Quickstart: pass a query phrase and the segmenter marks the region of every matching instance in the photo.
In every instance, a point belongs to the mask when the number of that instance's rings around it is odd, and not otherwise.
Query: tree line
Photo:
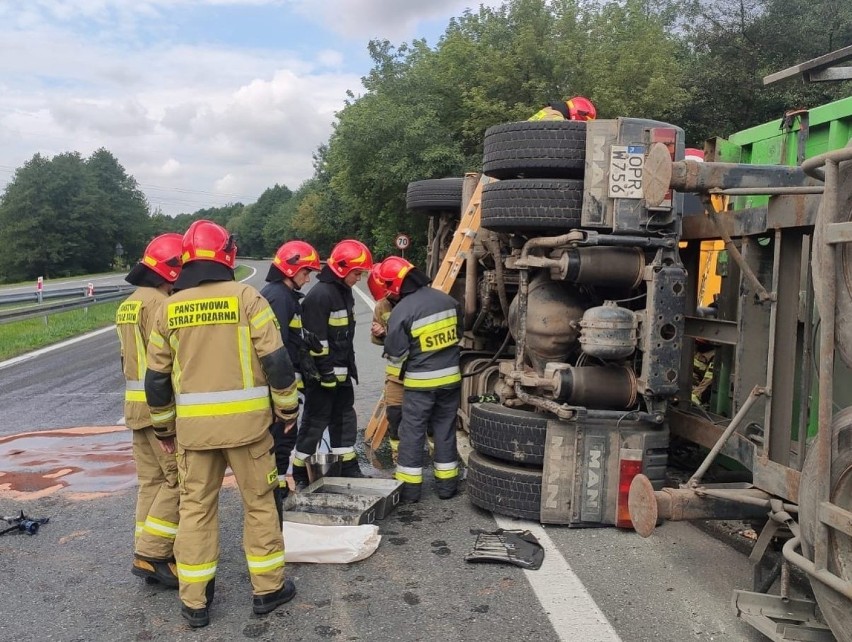
[[[805,84],[797,79],[763,88],[761,77],[852,43],[852,3],[842,0],[508,0],[498,9],[483,7],[451,19],[436,46],[421,40],[398,44],[376,39],[367,45],[374,66],[363,79],[364,93],[349,93],[328,141],[314,152],[314,175],[294,191],[278,184],[265,190],[256,203],[204,209],[174,217],[151,211],[135,183],[106,149],[85,160],[74,152],[47,159],[38,155],[18,170],[0,200],[0,239],[7,251],[0,255],[0,279],[11,280],[107,269],[119,241],[128,257],[139,256],[146,240],[158,233],[185,230],[193,219],[211,218],[236,234],[242,255],[270,256],[285,239],[304,238],[326,253],[342,237],[357,237],[372,246],[378,258],[394,252],[393,239],[399,231],[411,234],[414,259],[423,259],[426,219],[405,211],[405,192],[409,181],[461,175],[480,169],[484,130],[495,123],[525,119],[546,102],[573,95],[586,95],[597,105],[599,117],[634,116],[671,122],[685,128],[688,145],[700,147],[709,136],[726,136],[743,128],[782,117],[786,110],[812,107],[850,94],[850,82]],[[65,221],[67,234],[54,233],[50,220]]]

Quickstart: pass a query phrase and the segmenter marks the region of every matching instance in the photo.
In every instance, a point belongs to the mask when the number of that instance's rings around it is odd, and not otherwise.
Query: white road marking
[[[494,518],[499,528],[529,530],[538,540],[545,550],[545,559],[540,569],[524,571],[530,585],[546,613],[559,639],[568,642],[622,642],[612,626],[541,525],[533,522],[502,517],[495,514]],[[352,288],[373,311],[375,302],[356,286]]]
[[[58,350],[85,340],[92,337],[109,332],[115,331],[115,326],[114,325],[92,332],[40,349],[13,358],[0,363],[0,369],[24,362],[53,351]]]
[[[551,623],[560,640],[567,642],[620,642],[620,638],[612,626],[541,525],[527,520],[519,520],[493,515],[500,529],[516,529],[529,530],[538,540],[545,550],[544,562],[538,570],[524,570],[525,575]]]
[[[372,312],[374,309],[376,304],[373,300],[371,296],[366,294],[356,285],[352,288],[361,298],[367,305]]]

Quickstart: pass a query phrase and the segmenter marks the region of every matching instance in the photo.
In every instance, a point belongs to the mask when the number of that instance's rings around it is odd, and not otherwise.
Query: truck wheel
[[[583,182],[579,180],[559,179],[512,179],[487,184],[483,186],[481,204],[481,226],[494,231],[511,232],[539,231],[563,232],[578,228],[580,224],[582,202]]]
[[[500,179],[507,179],[522,176],[526,178],[582,178],[585,164],[586,123],[575,121],[522,121],[496,125],[487,129],[484,136],[483,173],[488,176]]]
[[[451,211],[459,213],[461,208],[463,178],[449,178],[420,180],[420,181],[409,182],[406,195],[406,206],[408,210],[417,212],[432,213],[442,211]]]
[[[473,504],[487,510],[504,515],[526,519],[536,520],[540,518],[542,475],[542,469],[516,467],[494,460],[472,450],[468,461],[467,492]]]
[[[502,461],[522,463],[526,465],[543,465],[545,440],[548,420],[543,414],[509,408],[496,404],[476,404],[471,407],[470,420],[470,441],[476,451]]]
[[[830,482],[830,501],[841,508],[852,512],[852,408],[846,408],[835,416],[832,425],[832,476]],[[809,450],[802,473],[799,496],[799,516],[803,551],[806,557],[812,559],[816,531],[818,523],[817,478],[817,449],[813,446]],[[848,599],[813,578],[811,582],[813,591],[823,615],[839,642],[852,642],[852,606]],[[828,570],[848,582],[852,582],[852,537],[830,527],[828,543]]]

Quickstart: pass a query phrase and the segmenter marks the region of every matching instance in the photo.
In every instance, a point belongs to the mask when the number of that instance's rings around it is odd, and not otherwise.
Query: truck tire
[[[852,408],[847,408],[835,415],[832,425],[832,476],[830,482],[830,501],[841,508],[852,512]],[[815,444],[809,450],[802,472],[799,496],[799,520],[801,529],[802,549],[805,556],[812,559],[818,521],[817,480],[817,454]],[[852,642],[852,605],[848,599],[815,579],[810,582],[823,616],[839,642]],[[829,529],[828,552],[828,570],[848,582],[852,581],[852,537],[834,529]]]
[[[429,179],[411,182],[408,185],[406,196],[406,209],[416,212],[432,213],[442,211],[452,211],[459,213],[461,209],[463,178]]]
[[[500,232],[564,232],[580,227],[583,189],[583,181],[566,179],[511,179],[487,184],[483,186],[481,204],[481,223],[484,228]]]
[[[486,130],[483,145],[483,174],[494,178],[507,179],[522,176],[526,178],[583,178],[585,162],[586,123],[574,121],[521,121],[492,126]]]
[[[471,407],[470,418],[470,443],[476,451],[502,461],[531,465],[542,466],[544,461],[544,451],[548,421],[546,416],[538,413],[507,408],[498,404],[476,404]]]
[[[489,458],[473,450],[468,459],[467,493],[474,505],[499,514],[525,519],[538,520],[540,516],[542,477],[542,469],[517,467]]]

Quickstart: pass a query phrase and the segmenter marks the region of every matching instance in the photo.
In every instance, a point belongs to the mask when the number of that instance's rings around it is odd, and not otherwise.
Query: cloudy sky
[[[479,0],[0,0],[0,191],[13,178],[14,172],[37,152],[49,157],[72,150],[87,156],[100,147],[107,148],[136,179],[152,205],[171,215],[236,201],[253,203],[264,189],[278,182],[294,189],[313,174],[312,153],[329,137],[335,112],[341,108],[347,91],[362,92],[360,80],[372,66],[365,49],[370,38],[385,38],[396,44],[423,37],[434,47],[451,17],[480,4]]]

